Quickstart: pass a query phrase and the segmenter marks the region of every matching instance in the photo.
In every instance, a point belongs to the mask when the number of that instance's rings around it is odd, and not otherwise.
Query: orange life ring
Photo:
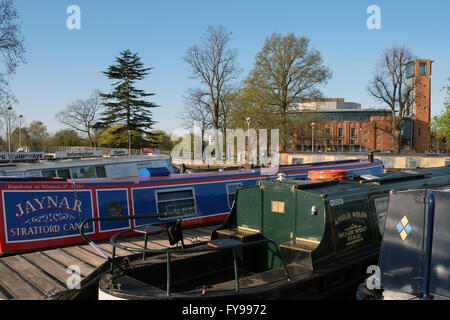
[[[308,179],[313,180],[317,180],[336,179],[344,179],[348,177],[348,170],[330,169],[328,170],[316,170],[308,171]]]

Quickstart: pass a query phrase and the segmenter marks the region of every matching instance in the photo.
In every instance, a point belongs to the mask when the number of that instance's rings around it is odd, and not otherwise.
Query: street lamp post
[[[11,123],[10,119],[11,117],[11,113],[12,107],[10,106],[7,107],[8,115],[7,114],[8,118],[7,131],[8,145],[8,151],[10,154],[11,150]]]
[[[381,131],[380,136],[381,141],[380,142],[380,152],[383,152],[383,131]]]
[[[21,124],[23,116],[21,113],[19,116],[19,149],[23,150],[22,149],[21,140]]]
[[[316,125],[315,123],[311,123],[312,131],[312,152],[314,152],[314,133],[315,125]]]
[[[359,150],[360,148],[359,152],[361,153],[361,149],[362,145],[361,147],[362,143],[362,128],[359,128],[359,138],[360,142],[359,145],[360,143],[360,147]]]
[[[249,158],[251,149],[250,140],[250,130],[249,132],[251,122],[251,118],[249,117],[247,117],[246,119],[247,125],[247,127],[248,131],[247,129],[248,141],[248,149],[247,154],[246,161],[247,165],[249,162]]]
[[[131,130],[128,130],[128,157],[132,156],[131,155]]]

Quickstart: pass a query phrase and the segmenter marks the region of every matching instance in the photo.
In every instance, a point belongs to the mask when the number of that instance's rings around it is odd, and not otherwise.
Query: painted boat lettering
[[[81,222],[86,219],[93,216],[91,201],[92,199],[90,191],[78,191],[75,193],[72,191],[47,191],[19,192],[9,191],[3,193],[4,205],[5,228],[7,238],[7,242],[32,241],[36,241],[48,239],[55,239],[68,236],[78,236],[80,229]],[[86,232],[90,233],[94,231],[92,224],[86,224]],[[28,199],[24,200],[25,194]]]
[[[55,196],[47,196],[39,198],[36,198],[30,201],[26,201],[25,203],[20,202],[15,206],[17,210],[16,217],[20,218],[40,211],[53,208],[56,209],[63,209],[75,212],[79,214],[82,214],[81,208],[82,204],[80,200],[76,199],[71,200],[70,206],[67,197],[62,197],[58,200],[58,195]]]
[[[341,198],[337,199],[331,199],[330,202],[330,206],[335,206],[342,205],[344,204],[344,200]]]

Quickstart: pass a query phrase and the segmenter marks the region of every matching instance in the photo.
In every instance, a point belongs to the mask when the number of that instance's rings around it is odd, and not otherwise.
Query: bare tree
[[[246,87],[255,94],[254,101],[259,105],[275,107],[276,111],[280,116],[280,122],[282,138],[282,146],[285,151],[288,147],[288,138],[293,132],[289,117],[290,112],[305,98],[312,98],[321,96],[321,92],[318,89],[319,86],[324,85],[331,76],[331,72],[327,67],[323,65],[322,58],[320,51],[310,48],[308,39],[304,37],[298,37],[294,34],[290,33],[285,36],[275,33],[266,39],[265,43],[261,51],[256,55],[254,67],[245,81]]]
[[[0,111],[4,116],[2,127],[7,128],[7,123],[6,118],[8,113],[6,107],[12,106],[17,100],[11,91],[9,84],[9,78],[15,71],[18,65],[25,62],[24,56],[25,50],[23,44],[23,38],[21,32],[21,27],[18,21],[19,16],[12,0],[0,0],[0,49],[1,57],[3,57],[4,68],[0,72],[0,103],[2,107]],[[15,115],[11,114],[9,119],[15,119]]]
[[[182,112],[177,117],[183,120],[183,126],[187,129],[191,129],[196,125],[201,131],[202,142],[203,141],[203,137],[207,129],[212,126],[212,110],[211,105],[206,102],[205,103],[204,94],[201,89],[191,89],[188,94],[188,95],[184,97],[185,102],[185,106]]]
[[[225,88],[235,80],[236,80],[240,73],[236,60],[236,51],[228,48],[231,38],[231,33],[225,28],[221,26],[209,26],[203,38],[203,42],[201,47],[197,45],[193,46],[187,50],[184,57],[184,61],[191,67],[191,79],[200,79],[201,87],[191,90],[190,95],[198,101],[197,106],[203,106],[211,115],[211,121],[214,129],[220,129],[221,104],[224,100]]]
[[[396,148],[396,152],[401,152],[402,143],[401,140],[401,132],[404,118],[410,116],[411,110],[414,100],[414,90],[417,80],[413,78],[406,79],[407,72],[406,71],[407,65],[415,59],[414,55],[406,47],[394,47],[389,49],[385,50],[377,66],[377,70],[375,76],[368,86],[368,91],[377,101],[387,105],[391,110],[391,114],[393,119],[394,137]]]
[[[6,68],[6,73],[10,74],[14,73],[17,66],[25,61],[23,56],[25,51],[23,44],[23,39],[21,33],[20,24],[16,21],[19,17],[12,0],[0,0],[0,51],[3,57]]]
[[[91,95],[91,97],[85,100],[79,99],[70,104],[63,110],[57,113],[55,117],[57,121],[87,135],[89,140],[90,146],[94,147],[98,146],[98,138],[100,133],[100,129],[94,129],[94,124],[98,121],[97,117],[102,106],[100,99],[100,93],[98,90],[94,90]]]

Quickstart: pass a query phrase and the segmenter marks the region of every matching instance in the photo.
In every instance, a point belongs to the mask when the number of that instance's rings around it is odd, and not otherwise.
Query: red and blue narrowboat
[[[109,239],[115,232],[148,224],[164,224],[181,218],[184,227],[210,223],[217,223],[226,219],[232,206],[237,188],[256,184],[260,180],[268,180],[276,178],[279,173],[294,179],[307,179],[308,171],[334,169],[345,170],[350,176],[381,173],[383,169],[382,161],[348,160],[289,166],[280,166],[275,172],[265,168],[183,174],[170,174],[167,168],[159,169],[155,168],[143,169],[140,177],[115,178],[75,179],[32,177],[0,177],[0,231],[0,255],[24,251],[39,250],[81,243],[80,228],[82,221],[91,218],[101,218],[120,215],[125,216],[158,215],[154,218],[117,221],[97,221],[86,224],[84,232],[93,240]]]

